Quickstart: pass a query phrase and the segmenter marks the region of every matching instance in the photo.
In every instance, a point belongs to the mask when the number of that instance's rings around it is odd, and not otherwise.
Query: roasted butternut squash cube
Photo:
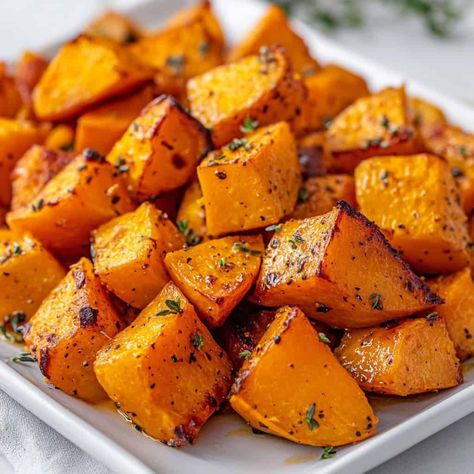
[[[48,66],[48,60],[41,55],[31,51],[24,51],[21,55],[15,67],[14,74],[15,83],[19,93],[20,93],[22,102],[31,108],[33,90]]]
[[[65,272],[60,264],[38,241],[28,234],[20,234],[4,229],[0,229],[0,313],[2,317],[17,312],[23,313],[26,319],[32,316],[42,301],[64,276]]]
[[[146,87],[140,91],[123,99],[116,100],[100,106],[86,113],[80,117],[77,123],[77,132],[75,146],[75,151],[81,151],[87,148],[92,148],[103,154],[109,153],[113,146],[122,136],[133,121],[140,113],[143,108],[155,97],[150,87]]]
[[[300,306],[307,315],[335,327],[366,327],[434,307],[442,301],[424,282],[415,275],[389,244],[378,227],[341,200],[332,211],[322,216],[290,221],[284,223],[268,244],[253,297],[260,305],[276,307],[286,302]]]
[[[17,231],[29,231],[35,236],[49,249],[63,256],[83,255],[89,248],[89,236],[91,231],[103,223],[120,214],[131,210],[132,206],[125,185],[114,169],[102,156],[91,150],[87,150],[73,160],[46,184],[30,205],[11,211],[7,216],[7,222],[11,229]]]
[[[46,138],[44,143],[46,147],[63,151],[67,151],[71,152],[74,150],[75,132],[74,128],[68,125],[60,124],[53,127]]]
[[[94,264],[96,273],[109,290],[127,303],[137,308],[143,308],[156,296],[169,279],[163,260],[166,253],[181,248],[184,243],[184,238],[166,215],[146,201],[139,208],[132,212],[124,214],[109,221],[93,232]]]
[[[0,117],[11,118],[15,117],[22,104],[21,96],[16,85],[13,77],[8,74],[4,63],[0,62]]]
[[[452,275],[443,276],[429,282],[430,286],[437,291],[443,299],[445,303],[435,308],[438,315],[444,319],[450,337],[454,344],[457,355],[461,361],[465,360],[474,355],[474,285],[470,268],[465,269]]]
[[[50,149],[40,145],[33,145],[17,162],[12,173],[12,190],[11,209],[15,210],[21,207],[30,205],[46,184],[60,171],[69,163],[74,159],[74,154]]]
[[[295,118],[294,128],[299,135],[307,132],[324,128],[338,114],[348,106],[358,99],[369,95],[369,91],[366,83],[364,79],[348,70],[335,65],[328,65],[314,75],[303,80],[308,91],[308,97],[303,105],[301,115]]]
[[[189,248],[168,253],[165,257],[165,265],[172,279],[193,305],[204,322],[210,327],[216,327],[221,326],[234,307],[242,300],[254,283],[257,277],[264,248],[262,236],[251,236],[239,237],[230,236],[208,241]]]
[[[467,215],[474,211],[474,133],[468,133],[454,127],[446,126],[441,129],[425,140],[425,145],[429,151],[445,158],[451,168],[451,172],[461,190],[462,204]]]
[[[353,177],[349,175],[327,175],[323,176],[312,177],[306,180],[299,192],[298,202],[292,216],[295,219],[302,219],[324,214],[331,211],[339,200],[344,200],[353,207],[356,207],[355,186]]]
[[[109,39],[118,43],[126,44],[136,42],[142,35],[141,28],[131,20],[128,16],[116,11],[109,10],[104,12],[95,18],[88,26],[85,31],[86,34],[90,36],[95,36]]]
[[[15,120],[0,117],[0,206],[9,207],[11,196],[11,173],[18,159],[34,144],[41,144],[44,140],[48,132],[48,126],[38,126],[29,121]]]
[[[137,197],[142,200],[182,186],[192,179],[199,161],[207,152],[210,147],[210,143],[208,133],[201,124],[187,113],[171,96],[160,96],[145,107],[107,156],[108,161],[118,167],[119,172],[124,174]]]
[[[380,157],[364,161],[357,168],[355,174],[357,199],[362,213],[375,222],[388,237],[394,247],[399,250],[403,257],[416,271],[428,274],[451,273],[468,265],[471,259],[470,242],[467,227],[467,218],[460,205],[460,197],[448,165],[435,155],[421,154],[404,157]]]
[[[108,395],[133,422],[149,435],[171,446],[177,447],[193,442],[206,421],[225,399],[231,383],[231,364],[225,353],[217,344],[196,314],[193,307],[173,283],[169,283],[153,301],[147,306],[133,323],[113,339],[98,353],[94,366],[97,378]]]
[[[312,57],[307,46],[302,38],[292,29],[287,17],[283,10],[276,5],[270,5],[263,16],[243,40],[239,43],[230,51],[228,59],[232,62],[253,54],[258,54],[261,47],[269,46],[277,44],[285,48],[295,71],[306,77],[314,75],[320,68],[316,59]]]
[[[69,119],[78,115],[85,109],[98,102],[133,90],[151,78],[151,72],[137,62],[130,53],[115,43],[104,39],[82,36],[64,45],[48,66],[34,90],[33,98],[34,110],[37,117],[43,120],[52,120],[56,121]]]
[[[95,402],[107,397],[94,375],[93,366],[97,351],[109,341],[118,332],[124,328],[124,324],[110,302],[107,292],[101,285],[98,277],[94,275],[92,263],[87,259],[82,259],[72,267],[65,277],[43,302],[24,330],[25,343],[38,362],[42,373],[50,383],[69,394],[88,401]]]
[[[420,151],[420,141],[408,111],[405,90],[401,88],[387,88],[368,97],[362,97],[349,106],[332,121],[326,134],[328,148],[334,157],[331,171],[352,173],[359,162],[368,157],[386,155],[406,155]]]
[[[410,97],[408,100],[408,104],[409,112],[412,118],[413,123],[417,129],[423,141],[427,140],[444,128],[447,123],[446,117],[443,111],[432,103],[417,97]]]
[[[434,391],[455,386],[462,382],[462,376],[453,343],[449,337],[444,320],[431,312],[426,318],[408,319],[401,322],[380,327],[348,330],[344,336],[340,345],[336,350],[336,355],[344,368],[348,370],[363,389],[372,392],[404,396]]]
[[[187,187],[182,199],[177,215],[177,221],[179,226],[185,230],[188,244],[194,244],[204,240],[207,233],[205,207],[202,193],[199,182],[196,178]]]
[[[224,148],[211,152],[201,163],[197,169],[205,206],[207,231],[211,235],[217,235],[260,228],[268,225],[278,223],[282,217],[293,211],[300,185],[300,169],[294,139],[287,123],[282,122],[257,130],[243,139],[236,139]]]
[[[305,179],[316,176],[322,176],[326,174],[331,162],[332,157],[327,147],[325,133],[324,131],[319,131],[315,132],[312,132],[298,139],[297,144],[299,160],[301,166],[302,176]]]
[[[253,55],[230,64],[217,67],[208,72],[189,80],[187,84],[187,93],[190,104],[191,113],[207,127],[211,129],[212,139],[217,148],[242,135],[256,124],[266,125],[283,120],[292,120],[301,110],[301,106],[305,96],[305,89],[302,81],[294,77],[289,60],[283,50],[277,47],[265,48],[264,47],[259,55]]]
[[[230,404],[251,426],[259,430],[282,437],[298,443],[316,446],[339,446],[371,437],[375,432],[378,421],[363,392],[337,360],[327,345],[322,342],[301,310],[296,307],[287,306],[280,309],[256,348],[245,361],[237,377],[231,392]],[[273,391],[261,389],[270,386],[274,387]]]

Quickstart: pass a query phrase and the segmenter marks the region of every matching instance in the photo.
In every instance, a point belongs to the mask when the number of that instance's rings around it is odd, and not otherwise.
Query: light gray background
[[[351,49],[430,86],[474,105],[474,9],[471,2],[471,8],[467,10],[451,39],[440,39],[429,36],[420,24],[412,19],[400,17],[372,7],[367,19],[367,26],[361,30],[350,30],[338,33],[336,39]],[[24,49],[38,49],[51,42],[63,38],[86,23],[89,17],[104,7],[125,7],[137,4],[147,0],[0,0],[0,59],[12,60]],[[372,471],[376,473],[444,474],[448,472],[455,474],[474,473],[474,413]],[[84,454],[83,464],[68,467],[67,472],[103,473],[108,471]],[[62,437],[38,420],[38,429],[44,430],[44,438]],[[80,451],[64,439],[61,449],[70,450],[70,455],[77,457]],[[46,467],[31,466],[30,473],[51,473]],[[0,453],[0,472],[6,474],[11,472]],[[19,414],[28,416],[21,407],[15,406]]]

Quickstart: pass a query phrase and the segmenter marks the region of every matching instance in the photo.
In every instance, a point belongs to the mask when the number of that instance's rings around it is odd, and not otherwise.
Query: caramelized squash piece
[[[21,231],[29,231],[41,241],[47,248],[64,256],[73,256],[86,254],[89,247],[89,236],[91,231],[103,223],[120,214],[131,210],[132,206],[125,185],[116,174],[115,170],[102,156],[91,150],[86,150],[83,154],[75,158],[52,179],[45,186],[30,205],[14,210],[7,215],[7,222],[12,230]]]
[[[74,128],[68,125],[60,124],[53,127],[46,138],[44,143],[47,148],[49,148],[68,152],[72,152],[74,150],[74,146],[75,132]]]
[[[56,121],[69,119],[78,115],[88,107],[101,101],[130,91],[138,87],[152,77],[150,71],[138,64],[132,55],[115,43],[102,39],[83,36],[63,45],[59,52],[51,62],[35,88],[33,98],[34,110],[37,117],[43,120],[51,120]]]
[[[290,221],[283,224],[267,246],[254,295],[255,302],[265,306],[278,306],[286,303],[299,305],[307,315],[335,327],[366,327],[431,308],[442,301],[436,294],[432,293],[426,284],[415,275],[389,244],[376,226],[341,200],[332,211],[322,216]]]
[[[30,109],[32,102],[32,94],[35,87],[41,78],[48,65],[48,60],[41,55],[30,51],[23,52],[15,66],[14,75],[14,80],[22,101]]]
[[[175,283],[194,306],[202,320],[210,327],[217,327],[222,325],[232,310],[244,297],[256,280],[260,266],[261,258],[264,248],[262,236],[254,236],[236,237],[230,236],[219,239],[211,240],[189,248],[168,253],[165,258],[165,265],[172,279]]]
[[[113,146],[122,136],[135,118],[139,115],[142,110],[154,97],[152,90],[149,86],[140,91],[123,99],[116,100],[100,106],[86,113],[80,117],[77,123],[77,133],[75,145],[75,151],[81,151],[87,148],[92,148],[103,154],[109,153]]]
[[[30,205],[46,184],[74,158],[74,154],[65,152],[53,150],[40,145],[33,145],[17,162],[12,174],[12,190],[11,209],[15,210],[21,207]]]
[[[196,167],[201,158],[206,154],[210,146],[208,134],[202,125],[185,111],[171,96],[160,96],[145,107],[107,156],[108,161],[117,166],[119,172],[124,174],[137,197],[142,200],[164,192],[176,189],[190,181],[194,175]]]
[[[357,198],[361,211],[378,225],[388,237],[394,247],[399,250],[405,260],[418,272],[432,274],[454,272],[468,265],[471,259],[470,242],[467,227],[467,218],[460,205],[460,197],[448,165],[435,155],[421,154],[404,157],[383,157],[366,160],[359,165],[355,172]]]
[[[336,351],[336,355],[344,368],[348,370],[363,389],[372,392],[404,396],[434,391],[455,386],[462,382],[462,375],[453,344],[449,336],[443,319],[436,316],[436,313],[430,313],[426,318],[408,319],[398,324],[364,329],[351,329],[346,332],[339,347]]]
[[[316,59],[312,57],[303,39],[292,29],[287,17],[283,10],[275,4],[269,6],[266,12],[244,39],[231,50],[228,57],[229,62],[236,61],[249,55],[258,54],[261,47],[267,46],[268,47],[277,44],[285,48],[295,71],[299,73],[304,77],[312,76],[318,71],[320,67]]]
[[[342,112],[332,121],[326,134],[328,147],[334,158],[332,172],[341,172],[352,173],[359,162],[368,157],[386,155],[406,155],[420,151],[420,141],[410,117],[407,107],[407,100],[404,88],[387,88],[368,97],[360,98]]]
[[[304,83],[308,91],[308,97],[303,106],[301,115],[295,119],[294,128],[300,136],[302,133],[324,128],[338,114],[348,106],[358,99],[369,95],[369,91],[366,83],[364,79],[348,70],[335,65],[328,65],[316,74],[305,79]]]
[[[96,36],[102,38],[106,38],[115,42],[124,44],[136,42],[142,35],[141,28],[128,17],[120,12],[110,10],[104,12],[95,18],[88,26],[85,31],[86,34],[90,36]]]
[[[11,197],[11,173],[18,159],[34,144],[41,144],[44,140],[48,132],[48,126],[38,126],[29,121],[15,120],[0,117],[0,206],[9,208]]]
[[[94,263],[95,271],[107,288],[124,301],[137,308],[143,308],[152,300],[169,280],[163,260],[166,253],[181,248],[184,243],[183,237],[166,215],[146,201],[137,209],[109,221],[94,231],[92,243],[95,253]]]
[[[327,173],[327,169],[330,168],[332,158],[326,144],[325,131],[318,131],[316,132],[312,132],[298,139],[297,144],[299,161],[301,166],[302,175],[304,179],[316,176],[323,176]]]
[[[73,265],[66,276],[43,302],[24,330],[25,343],[38,362],[42,373],[50,383],[67,393],[87,401],[96,402],[106,397],[94,374],[93,365],[97,351],[125,326],[111,304],[105,289],[101,285],[98,278],[94,274],[91,262],[82,258],[77,264]]]
[[[233,63],[215,68],[208,72],[189,80],[187,84],[187,93],[190,104],[191,113],[211,130],[214,146],[219,147],[242,135],[254,124],[266,125],[283,120],[292,120],[300,111],[305,95],[304,84],[294,76],[289,60],[283,50],[277,47],[262,48],[260,54],[250,56]]]
[[[63,277],[65,272],[61,265],[49,252],[45,250],[41,243],[28,234],[20,234],[4,229],[0,229],[0,316],[3,318],[14,313],[23,313],[23,320],[29,318],[36,310],[42,301]]]
[[[447,123],[446,117],[443,111],[433,104],[420,98],[414,97],[408,98],[408,104],[409,112],[413,122],[424,142],[433,136],[437,134]]]
[[[0,117],[11,118],[15,117],[22,104],[21,96],[17,88],[13,77],[7,74],[5,63],[0,62]]]
[[[224,351],[219,347],[184,296],[173,284],[169,283],[153,301],[144,309],[133,323],[113,339],[98,353],[94,368],[99,381],[109,396],[130,419],[132,423],[154,438],[174,447],[192,443],[207,420],[219,407],[225,398],[231,383],[231,365]]]
[[[470,268],[465,269],[452,275],[439,277],[438,279],[430,281],[430,286],[437,291],[444,300],[445,304],[436,307],[436,312],[444,319],[450,337],[454,344],[457,355],[461,361],[465,360],[474,355],[474,285]]]
[[[189,244],[194,244],[204,240],[207,233],[205,208],[204,201],[199,182],[196,178],[187,187],[182,199],[177,215],[177,222],[180,227],[184,229]]]
[[[198,166],[198,176],[205,205],[207,230],[210,235],[221,235],[226,233],[250,230],[278,223],[282,217],[290,213],[295,205],[300,184],[300,171],[294,139],[286,121],[256,130],[244,139],[236,139],[224,148],[211,152]]]
[[[292,216],[295,219],[302,219],[324,214],[331,211],[339,200],[343,200],[355,208],[356,205],[354,180],[352,176],[346,175],[327,175],[310,178],[304,182],[303,186],[300,190],[299,195],[298,202]]]
[[[242,366],[231,392],[230,404],[252,427],[265,432],[286,438],[297,443],[319,446],[338,446],[368,438],[374,434],[378,421],[363,392],[339,363],[327,345],[322,342],[303,313],[296,307],[287,306],[280,309],[256,348]]]

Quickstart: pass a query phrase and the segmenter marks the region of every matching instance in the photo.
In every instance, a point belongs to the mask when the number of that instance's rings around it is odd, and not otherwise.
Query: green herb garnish
[[[326,344],[330,344],[330,339],[322,332],[318,332],[318,334],[320,341]]]
[[[244,350],[238,353],[240,354],[238,355],[239,359],[244,359],[244,360],[249,358],[251,354],[251,351],[249,350]]]
[[[177,224],[178,230],[185,236],[186,240],[186,244],[189,246],[197,245],[201,240],[201,237],[193,232],[189,227],[189,223],[187,219],[181,219],[183,220],[178,220],[176,224]]]
[[[253,249],[246,246],[238,242],[234,244],[234,246],[236,249],[246,253],[248,253],[251,255],[258,255],[262,253],[260,250]]]
[[[383,310],[383,306],[382,295],[377,293],[374,293],[369,296],[370,303],[371,301],[372,309],[380,310]]]
[[[251,116],[247,116],[243,121],[242,126],[241,124],[240,130],[244,133],[249,133],[253,131],[259,126],[259,122],[258,120],[254,120]]]
[[[195,349],[198,350],[202,349],[204,345],[204,341],[203,336],[201,333],[194,333],[192,340],[192,344]]]
[[[304,186],[300,188],[298,194],[298,201],[299,203],[303,203],[307,201],[309,197],[309,193],[306,187],[304,187]]]
[[[324,460],[327,459],[334,457],[337,452],[335,448],[332,446],[327,446],[323,448],[323,452],[321,455],[320,459]]]
[[[252,147],[252,144],[247,141],[246,139],[242,138],[236,138],[226,147],[231,151],[235,151],[239,149],[241,147],[243,147],[245,151],[249,151]]]
[[[316,408],[316,404],[312,403],[309,407],[306,412],[305,420],[310,430],[312,431],[317,428],[319,428],[319,424],[314,418],[314,416]]]
[[[17,356],[12,357],[10,360],[15,363],[28,362],[34,362],[36,361],[33,356],[29,353],[22,353]]]
[[[175,300],[171,300],[167,299],[166,301],[165,299],[165,305],[169,308],[160,311],[155,315],[160,316],[162,316],[172,314],[176,314],[183,313],[183,310],[180,305],[180,299]]]

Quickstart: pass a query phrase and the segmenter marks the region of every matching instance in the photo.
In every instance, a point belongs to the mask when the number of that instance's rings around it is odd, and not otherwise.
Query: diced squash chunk
[[[331,155],[327,147],[326,142],[325,132],[321,131],[313,132],[302,137],[297,142],[298,154],[303,178],[305,179],[316,176],[321,176],[325,175],[331,163]]]
[[[116,42],[125,44],[137,41],[142,35],[141,28],[137,25],[128,17],[116,11],[105,11],[93,20],[88,26],[85,31],[86,35],[110,39]]]
[[[34,144],[41,144],[44,140],[48,132],[48,127],[37,126],[30,122],[4,118],[0,118],[0,206],[9,207],[11,196],[11,173],[18,159]]]
[[[161,96],[147,105],[121,138],[115,145],[107,156],[107,160],[118,167],[119,171],[124,173],[137,197],[142,200],[177,188],[189,182],[195,173],[196,167],[201,158],[207,153],[210,144],[207,132],[201,124],[187,113],[171,96]]]
[[[343,367],[348,370],[365,391],[405,396],[438,390],[455,386],[462,382],[462,376],[453,343],[449,337],[444,321],[431,312],[426,318],[408,319],[398,324],[372,328],[348,330],[343,338],[340,346],[336,350],[336,354]]]
[[[294,127],[298,134],[323,128],[344,109],[358,99],[370,95],[365,80],[361,77],[345,69],[335,65],[328,65],[314,75],[306,78],[304,82],[308,91],[308,97],[302,108],[302,114],[295,119]]]
[[[410,97],[408,101],[409,112],[412,118],[413,123],[419,132],[421,138],[425,141],[434,135],[447,124],[447,120],[443,111],[434,105],[420,98]]]
[[[466,214],[471,214],[474,210],[474,133],[470,133],[464,132],[454,127],[446,126],[426,140],[425,143],[429,151],[445,158],[451,168],[451,172],[455,179],[461,191],[462,203]]]
[[[32,102],[32,94],[36,85],[47,68],[48,64],[48,60],[41,55],[30,51],[23,52],[15,66],[14,77],[16,86],[21,96],[23,103],[30,107]]]
[[[187,82],[187,93],[192,114],[211,130],[213,142],[217,148],[229,142],[234,138],[242,136],[246,129],[247,121],[266,125],[283,120],[293,119],[300,112],[305,93],[303,82],[295,78],[289,61],[284,51],[277,47],[263,48],[260,54],[247,57],[237,62],[218,67]]]
[[[35,88],[33,99],[35,113],[41,120],[63,120],[75,117],[88,107],[98,102],[130,91],[142,84],[151,77],[150,71],[139,65],[129,53],[118,45],[106,40],[82,36],[65,44],[51,62]]]
[[[468,265],[470,261],[470,240],[467,228],[467,219],[460,205],[460,197],[448,165],[435,155],[421,154],[401,157],[383,157],[366,160],[359,165],[355,172],[357,200],[362,213],[375,222],[388,237],[394,247],[399,250],[405,260],[418,272],[430,274],[454,272]]]
[[[15,117],[22,104],[21,96],[17,88],[13,77],[7,74],[6,68],[4,64],[0,61],[0,117],[9,118]]]
[[[15,210],[21,207],[30,205],[46,184],[74,158],[73,154],[65,152],[52,150],[40,145],[33,145],[17,162],[12,174],[12,190],[11,209]]]
[[[368,97],[360,98],[342,112],[332,121],[326,134],[328,147],[334,158],[333,165],[333,171],[351,173],[360,161],[371,156],[392,155],[405,155],[418,152],[420,148],[419,139],[414,126],[411,121],[407,108],[407,101],[404,88],[387,88]]]
[[[258,236],[235,237],[230,236],[219,239],[211,240],[189,248],[168,253],[165,258],[165,264],[172,279],[193,305],[204,322],[211,327],[221,326],[232,310],[243,298],[253,285],[257,277],[264,248],[262,237]]]
[[[45,186],[30,205],[14,210],[7,215],[7,222],[12,230],[21,231],[29,231],[35,236],[48,248],[64,256],[84,255],[89,247],[89,236],[91,231],[100,225],[121,213],[129,211],[132,207],[125,185],[117,175],[115,169],[93,150],[86,150],[83,154],[75,158],[52,179]]]
[[[286,15],[282,9],[276,5],[271,5],[263,16],[245,38],[231,50],[228,57],[229,61],[236,61],[249,55],[258,54],[261,47],[270,46],[277,44],[285,48],[295,71],[306,77],[313,75],[319,70],[319,64],[311,55],[304,41],[298,34],[293,31]]]
[[[25,343],[38,361],[41,371],[48,381],[68,394],[93,402],[106,398],[105,394],[98,382],[93,370],[93,364],[97,351],[111,339],[124,325],[108,299],[108,295],[94,274],[91,262],[82,258],[77,264],[73,265],[66,276],[43,302],[24,331]]]
[[[266,250],[257,282],[254,297],[257,302],[265,306],[278,306],[286,303],[299,305],[307,315],[335,327],[366,327],[431,308],[442,301],[437,295],[431,292],[427,285],[414,274],[393,249],[376,226],[341,200],[331,212],[322,216],[288,221],[275,233]]]
[[[224,351],[219,347],[184,296],[173,284],[169,283],[155,299],[147,306],[133,323],[113,339],[98,353],[94,368],[99,381],[109,396],[131,420],[147,434],[171,446],[177,447],[193,442],[207,419],[214,413],[225,398],[231,383],[231,365]]]
[[[4,229],[0,229],[0,316],[4,317],[15,312],[22,312],[27,319],[34,313],[42,301],[64,276],[65,272],[59,263],[38,241],[28,234],[20,234]]]
[[[454,343],[457,355],[462,361],[474,355],[474,284],[472,277],[471,270],[468,267],[460,272],[429,281],[432,288],[436,290],[446,303],[435,308],[436,312],[444,319],[450,338]]]
[[[147,87],[142,90],[134,94],[123,99],[113,101],[98,107],[86,113],[80,117],[77,123],[77,133],[75,145],[75,151],[81,151],[88,147],[96,150],[102,154],[107,154],[112,148],[115,143],[120,139],[132,122],[140,113],[143,108],[153,99],[154,95],[151,88]]]
[[[292,215],[293,219],[302,219],[327,213],[334,207],[339,200],[343,200],[354,207],[356,205],[354,180],[352,176],[346,175],[327,175],[310,178],[304,182],[303,187],[300,189],[298,203]]]
[[[375,434],[377,419],[364,394],[357,384],[341,366],[327,345],[322,342],[303,313],[296,307],[287,306],[280,309],[256,348],[244,363],[237,377],[231,393],[230,401],[232,408],[256,429],[282,437],[298,443],[319,446],[331,445],[336,446],[362,440]]]
[[[95,253],[94,263],[95,271],[107,288],[124,301],[137,308],[143,308],[156,296],[169,279],[163,261],[166,252],[180,249],[184,243],[183,237],[166,215],[146,201],[136,210],[113,219],[103,225],[93,232],[93,246]]]
[[[211,152],[201,163],[198,168],[198,176],[202,191],[205,205],[207,230],[210,235],[220,235],[226,233],[250,230],[277,223],[284,216],[292,212],[295,205],[300,184],[300,169],[294,139],[287,123],[281,122],[258,130],[243,139],[236,139],[224,148]]]
[[[47,137],[44,143],[46,147],[63,151],[73,151],[74,149],[75,130],[69,125],[59,124],[52,128]]]
[[[177,221],[180,226],[185,229],[187,240],[189,244],[194,244],[204,239],[207,233],[206,222],[205,207],[202,193],[199,182],[196,178],[187,187],[181,202],[177,215]]]

